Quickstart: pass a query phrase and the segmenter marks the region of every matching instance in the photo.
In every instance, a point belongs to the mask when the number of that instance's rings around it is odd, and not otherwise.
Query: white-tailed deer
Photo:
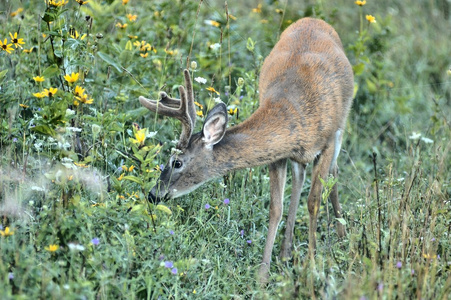
[[[172,99],[164,92],[160,92],[161,99],[157,101],[139,97],[140,104],[159,114],[179,119],[183,125],[177,153],[172,154],[156,185],[150,192],[149,197],[154,201],[178,197],[190,192],[209,180],[224,175],[229,171],[268,164],[269,170],[271,200],[268,233],[259,274],[260,281],[267,281],[274,240],[283,211],[283,198],[286,175],[287,160],[291,159],[292,171],[292,194],[280,256],[287,259],[290,255],[297,209],[305,176],[305,166],[313,161],[313,167],[310,192],[308,197],[309,225],[309,252],[312,258],[316,245],[317,216],[321,198],[322,185],[319,178],[326,178],[330,174],[337,176],[337,158],[340,151],[343,131],[352,102],[353,88],[353,75],[351,66],[344,52],[339,36],[332,27],[322,20],[304,18],[289,26],[264,62],[260,75],[259,88],[260,106],[249,118],[240,124],[227,129],[227,107],[222,103],[217,105],[208,113],[201,132],[193,134],[196,117],[191,79],[188,70],[184,71],[186,90],[183,86],[179,87],[180,99]],[[341,218],[341,209],[338,200],[338,192],[336,184],[331,191],[330,197],[336,217]],[[345,233],[344,225],[336,222],[337,233],[342,237]]]

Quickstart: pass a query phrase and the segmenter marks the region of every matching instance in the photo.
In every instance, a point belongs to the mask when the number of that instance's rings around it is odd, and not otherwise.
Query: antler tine
[[[152,111],[162,115],[175,118],[181,121],[182,125],[182,131],[177,148],[182,149],[187,147],[194,128],[196,117],[192,85],[188,70],[184,70],[185,82],[188,92],[186,92],[184,87],[180,85],[179,90],[181,99],[170,98],[165,92],[160,92],[160,100],[151,100],[141,96],[139,98],[140,104]]]
[[[184,71],[185,83],[187,98],[187,106],[189,115],[192,121],[192,125],[193,129],[195,127],[196,117],[196,111],[194,101],[194,96],[192,83],[189,72],[186,68]]]

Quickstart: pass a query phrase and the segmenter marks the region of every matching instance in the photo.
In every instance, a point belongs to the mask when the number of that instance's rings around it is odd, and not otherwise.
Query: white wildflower
[[[204,78],[200,77],[196,77],[194,80],[199,83],[204,84],[208,81]]]
[[[212,49],[214,51],[218,50],[221,46],[219,43],[215,43],[215,44],[210,45],[210,49]]]
[[[420,138],[421,137],[421,133],[414,132],[413,131],[411,136],[409,136],[409,139],[416,140]]]
[[[421,137],[421,140],[427,144],[428,144],[435,142],[431,139],[425,137]]]

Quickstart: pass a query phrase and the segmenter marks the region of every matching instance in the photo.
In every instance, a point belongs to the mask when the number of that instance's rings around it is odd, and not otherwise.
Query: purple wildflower
[[[11,271],[9,274],[8,272],[8,279],[10,280],[14,279],[14,275]]]
[[[244,230],[241,230],[240,233],[241,237],[245,236],[244,235]]]
[[[94,246],[95,246],[99,245],[100,241],[99,238],[96,237],[92,239],[91,242]]]
[[[381,292],[383,291],[383,287],[384,287],[383,283],[379,283],[377,287],[377,289],[380,293]]]
[[[207,210],[211,207],[208,203],[206,204],[205,205],[205,210],[206,208]]]
[[[227,199],[224,199],[223,203],[226,205],[228,205],[230,202],[229,198],[225,198]]]
[[[433,242],[437,239],[433,238],[432,237],[431,242]]]
[[[165,261],[165,263],[164,263],[166,268],[173,268],[173,262],[171,261]]]
[[[17,142],[18,139],[15,137],[14,139],[13,137],[13,142]]]
[[[415,274],[415,270],[413,269],[411,269],[411,275],[414,275]]]
[[[163,171],[165,166],[163,165],[165,164],[160,164],[160,170]]]
[[[396,266],[399,270],[402,266],[402,262],[400,261],[398,261],[396,265]]]
[[[171,231],[170,229],[169,234],[174,235],[174,231],[172,229]]]
[[[247,240],[246,242],[249,244],[253,243],[252,242],[252,240]]]
[[[172,274],[176,275],[178,271],[178,269],[176,268],[172,268],[171,271]]]

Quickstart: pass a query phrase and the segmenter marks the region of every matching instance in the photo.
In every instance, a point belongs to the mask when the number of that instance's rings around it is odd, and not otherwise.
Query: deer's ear
[[[214,145],[221,141],[226,131],[227,124],[228,118],[226,105],[223,103],[219,103],[212,109],[210,111],[207,116],[202,130],[203,134],[203,139],[205,146],[210,148]]]

